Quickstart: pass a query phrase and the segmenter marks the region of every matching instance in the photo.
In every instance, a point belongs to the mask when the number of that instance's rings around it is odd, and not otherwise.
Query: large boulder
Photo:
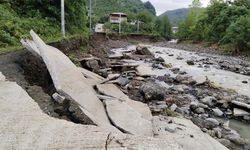
[[[153,54],[149,51],[147,47],[143,47],[140,46],[136,47],[136,52],[135,50],[134,54],[139,55],[148,55],[153,56]]]
[[[139,88],[140,92],[143,96],[146,101],[156,100],[160,101],[165,99],[165,91],[164,87],[163,87],[156,83],[151,81],[145,83]]]

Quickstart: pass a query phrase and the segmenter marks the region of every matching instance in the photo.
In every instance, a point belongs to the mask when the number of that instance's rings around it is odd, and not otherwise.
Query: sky
[[[163,13],[168,10],[172,10],[180,8],[187,8],[192,2],[192,0],[142,0],[143,2],[150,1],[154,6],[156,10],[158,16],[159,15]],[[207,6],[210,0],[200,0],[202,4],[204,7]]]

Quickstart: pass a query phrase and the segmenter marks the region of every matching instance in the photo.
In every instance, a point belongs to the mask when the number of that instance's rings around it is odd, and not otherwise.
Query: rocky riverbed
[[[248,107],[250,102],[249,96],[250,86],[249,82],[250,78],[248,72],[249,62],[234,58],[223,56],[208,54],[197,53],[164,47],[159,47],[148,45],[142,45],[138,47],[132,46],[122,49],[113,49],[113,53],[110,57],[111,64],[119,64],[120,69],[115,71],[111,69],[111,73],[119,73],[112,82],[117,84],[129,95],[131,99],[139,100],[149,105],[154,115],[173,116],[184,116],[192,120],[203,131],[216,139],[230,149],[249,149],[249,136],[242,136],[238,133],[249,133],[248,129],[250,116]],[[168,129],[174,133],[176,129]],[[240,122],[244,122],[244,124],[237,123],[236,119]]]

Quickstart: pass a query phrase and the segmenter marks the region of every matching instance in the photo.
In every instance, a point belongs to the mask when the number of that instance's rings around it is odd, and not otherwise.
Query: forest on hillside
[[[195,42],[207,42],[212,44],[214,43],[222,46],[226,46],[227,50],[237,52],[246,50],[250,50],[250,0],[236,0],[232,1],[228,0],[227,1],[221,0],[211,0],[209,6],[205,9],[201,9],[201,4],[199,0],[194,0],[190,8],[189,12],[183,23],[180,24],[179,28],[178,37],[182,40],[192,40]]]

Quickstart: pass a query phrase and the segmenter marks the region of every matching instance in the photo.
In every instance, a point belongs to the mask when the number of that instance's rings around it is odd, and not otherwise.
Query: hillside
[[[182,22],[185,18],[187,14],[189,9],[187,8],[183,8],[179,9],[167,11],[159,16],[163,16],[167,15],[168,16],[170,21],[173,25],[177,25],[178,22]]]
[[[106,17],[111,13],[114,12],[134,13],[136,13],[147,10],[151,13],[154,13],[148,9],[147,9],[144,7],[144,3],[140,0],[95,0],[93,4],[93,11],[94,15],[98,16],[99,18]],[[154,8],[150,7],[151,10],[154,10]]]

